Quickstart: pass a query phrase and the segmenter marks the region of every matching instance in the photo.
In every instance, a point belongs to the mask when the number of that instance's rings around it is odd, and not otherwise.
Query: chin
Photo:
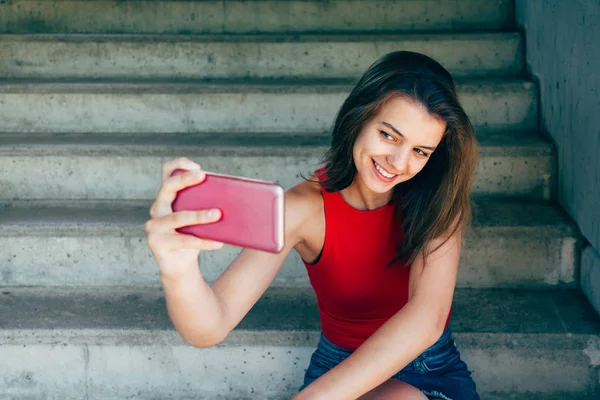
[[[376,176],[370,176],[367,182],[367,186],[372,192],[382,194],[386,193],[393,189],[397,184],[403,181],[398,177],[391,182],[385,182],[381,180]]]

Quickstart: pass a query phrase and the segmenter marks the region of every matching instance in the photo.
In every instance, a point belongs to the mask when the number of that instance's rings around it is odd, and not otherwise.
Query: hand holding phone
[[[271,182],[206,172],[206,177],[201,183],[179,190],[172,204],[172,208],[174,212],[185,210],[189,211],[211,209],[220,209],[222,216],[218,221],[208,224],[198,224],[177,228],[177,232],[239,246],[277,253],[283,249],[284,243],[284,192],[281,186]],[[171,175],[175,176],[185,171],[177,170]]]
[[[206,174],[199,165],[186,158],[180,158],[165,163],[162,169],[162,184],[156,198],[150,209],[151,219],[146,222],[145,227],[149,247],[159,267],[161,278],[176,279],[190,272],[198,271],[198,258],[200,251],[215,250],[222,247],[223,243],[210,240],[200,239],[190,235],[177,234],[176,229],[184,226],[213,223],[221,218],[221,210],[215,210],[213,215],[210,210],[173,212],[171,205],[180,190],[200,183],[205,180]],[[174,170],[186,170],[186,172],[171,177]]]

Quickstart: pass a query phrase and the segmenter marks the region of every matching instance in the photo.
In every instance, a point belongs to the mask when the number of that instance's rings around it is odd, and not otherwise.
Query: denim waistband
[[[325,335],[321,332],[318,348],[328,351],[334,351],[341,354],[340,355],[344,354],[347,358],[353,351],[338,346],[325,337]],[[452,342],[452,335],[451,330],[448,326],[444,331],[440,338],[431,346],[423,352],[431,352],[442,348]]]

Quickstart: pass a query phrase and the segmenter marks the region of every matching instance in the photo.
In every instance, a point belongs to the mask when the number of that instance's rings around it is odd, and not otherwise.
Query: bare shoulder
[[[290,233],[294,238],[295,247],[302,257],[306,259],[312,259],[315,251],[317,255],[322,245],[324,233],[324,219],[323,200],[321,192],[321,186],[316,177],[312,176],[307,180],[300,182],[286,191],[285,199],[286,203],[286,231]]]
[[[285,195],[286,205],[286,209],[292,211],[297,215],[303,218],[309,217],[322,209],[322,205],[321,186],[316,177],[312,176],[308,180],[304,180],[295,185],[287,190]]]

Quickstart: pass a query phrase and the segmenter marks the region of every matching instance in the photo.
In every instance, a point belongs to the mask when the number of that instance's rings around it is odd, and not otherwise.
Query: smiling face
[[[357,171],[356,178],[354,183],[363,196],[378,198],[386,194],[388,199],[394,186],[412,178],[422,170],[431,155],[442,139],[446,129],[446,122],[433,116],[421,105],[401,97],[394,97],[385,103],[378,114],[365,124],[356,141],[353,148],[353,157]]]

